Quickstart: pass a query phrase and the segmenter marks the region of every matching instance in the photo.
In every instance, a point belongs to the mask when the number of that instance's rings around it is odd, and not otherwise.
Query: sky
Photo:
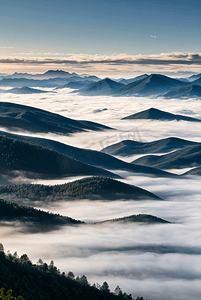
[[[200,33],[201,23],[201,0],[171,0],[167,1],[155,0],[127,0],[123,1],[115,0],[102,1],[92,0],[59,0],[55,1],[39,0],[32,1],[20,0],[0,0],[0,73],[12,73],[15,69],[19,72],[29,70],[35,73],[51,69],[63,69],[72,71],[94,73],[107,73],[123,72],[129,74],[150,71],[164,72],[164,65],[171,72],[181,71],[186,72],[195,72],[199,73],[201,61],[201,37]],[[168,58],[175,54],[180,55],[180,62],[170,64]],[[153,63],[135,60],[139,57],[144,59],[151,58]],[[157,62],[165,57],[165,64]],[[136,62],[131,64],[131,60]]]

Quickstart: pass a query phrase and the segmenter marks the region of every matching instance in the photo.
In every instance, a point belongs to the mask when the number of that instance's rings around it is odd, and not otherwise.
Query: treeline
[[[4,200],[0,199],[0,221],[13,221],[17,220],[23,222],[25,226],[29,227],[27,229],[35,232],[40,231],[46,231],[50,230],[55,229],[59,226],[66,225],[75,225],[85,223],[80,221],[73,219],[69,217],[62,216],[58,214],[54,214],[49,212],[42,211],[42,210],[24,206]]]
[[[85,275],[76,277],[70,270],[66,275],[63,271],[62,274],[52,260],[49,265],[40,259],[38,260],[37,264],[33,264],[25,253],[19,258],[16,251],[14,254],[5,254],[2,244],[0,244],[0,285],[3,289],[0,290],[5,300],[15,299],[10,297],[15,297],[17,299],[36,300],[92,300],[144,300],[143,297],[132,298],[132,296],[122,292],[121,288],[117,286],[114,293],[110,291],[108,283],[104,282],[101,286],[97,284],[90,285]],[[5,298],[6,293],[9,293],[10,298]]]
[[[110,178],[93,176],[95,177],[90,177],[60,185],[48,186],[37,184],[8,185],[4,186],[0,186],[0,194],[10,194],[14,193],[16,197],[21,198],[27,198],[34,201],[52,201],[63,200],[90,199],[95,200],[106,199],[110,200],[121,199],[135,199],[148,198],[156,198],[158,197],[146,191],[135,186],[130,185]]]

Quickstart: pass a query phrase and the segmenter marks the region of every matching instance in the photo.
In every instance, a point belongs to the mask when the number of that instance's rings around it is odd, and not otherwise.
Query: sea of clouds
[[[19,255],[26,253],[34,263],[40,258],[48,263],[53,259],[56,266],[63,272],[73,271],[77,275],[86,274],[90,283],[107,281],[112,291],[118,284],[126,293],[132,293],[133,297],[140,295],[150,300],[200,300],[201,288],[201,222],[200,218],[201,206],[200,196],[201,194],[200,177],[194,177],[171,179],[135,175],[129,172],[115,171],[123,177],[122,181],[142,187],[161,197],[164,201],[95,201],[59,202],[49,205],[37,205],[45,210],[54,212],[84,221],[91,224],[77,227],[66,227],[53,232],[36,234],[24,234],[20,225],[0,227],[1,240],[6,250],[12,253],[17,251]],[[98,122],[116,129],[107,131],[79,133],[69,136],[51,134],[39,135],[32,135],[53,139],[74,146],[97,150],[125,139],[131,139],[144,142],[172,136],[201,142],[201,123],[178,121],[165,122],[138,120],[120,120],[126,116],[153,107],[173,113],[183,114],[201,119],[201,110],[200,99],[186,99],[180,100],[172,99],[136,97],[86,97],[70,93],[69,89],[60,90],[56,93],[52,93],[50,88],[48,95],[22,95],[0,94],[0,101],[4,101],[33,106],[79,120],[88,120]],[[168,220],[171,224],[142,225],[138,224],[108,224],[95,225],[90,223],[127,216],[133,214],[150,214]],[[35,181],[20,177],[12,181],[16,183],[27,182],[50,184],[57,184],[75,180],[75,178],[68,178],[54,181],[34,180]],[[124,160],[131,161],[135,157],[125,157]]]

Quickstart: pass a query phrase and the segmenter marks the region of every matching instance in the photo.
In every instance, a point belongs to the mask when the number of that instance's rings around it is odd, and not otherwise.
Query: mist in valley
[[[175,178],[156,178],[119,170],[114,171],[122,177],[121,182],[135,185],[154,193],[163,199],[159,201],[142,200],[94,201],[87,200],[71,201],[60,201],[43,204],[15,198],[17,203],[32,205],[37,208],[67,216],[83,221],[90,224],[71,227],[66,227],[46,233],[28,234],[23,233],[23,226],[19,223],[3,223],[0,228],[1,239],[6,251],[13,253],[17,251],[19,256],[26,253],[35,264],[39,258],[48,263],[53,259],[56,266],[63,272],[73,271],[75,275],[85,274],[92,285],[95,281],[101,284],[106,280],[112,291],[118,285],[127,293],[132,293],[133,297],[140,295],[150,300],[175,300],[200,299],[201,287],[201,274],[200,270],[201,260],[201,223],[200,218],[201,206],[200,197],[201,193],[200,178],[195,176]],[[54,112],[70,118],[94,121],[111,127],[116,130],[93,132],[84,132],[66,136],[53,134],[25,134],[55,140],[67,144],[88,149],[99,150],[107,146],[125,139],[130,139],[144,142],[174,136],[200,142],[201,138],[200,132],[201,124],[192,122],[178,121],[165,122],[142,120],[119,120],[126,116],[153,107],[169,112],[183,114],[201,119],[201,108],[199,100],[193,99],[172,100],[160,98],[130,97],[86,97],[70,93],[69,89],[60,90],[55,94],[50,92],[45,95],[18,95],[0,94],[0,101],[10,102],[32,106]],[[134,214],[150,214],[171,222],[167,224],[144,225],[132,223],[93,224],[93,223],[128,216]],[[17,178],[12,179],[5,176],[1,178],[0,184],[38,183],[46,185],[52,185],[65,183],[84,177],[73,177],[51,180],[28,179],[22,173]],[[131,161],[131,157],[123,157],[122,160]]]

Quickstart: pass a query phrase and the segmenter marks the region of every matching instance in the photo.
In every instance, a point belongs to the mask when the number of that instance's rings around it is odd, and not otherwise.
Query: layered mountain
[[[82,81],[71,81],[63,86],[59,88],[68,88],[75,89],[79,89],[89,84],[92,84],[93,82],[94,81],[84,80]]]
[[[21,78],[4,78],[1,80],[0,81],[0,86],[3,87],[21,87],[25,86],[32,87],[51,87],[49,88],[61,86],[65,84],[70,81],[69,78],[64,78],[56,77],[58,78],[43,79],[39,79]]]
[[[132,83],[145,78],[149,76],[150,75],[144,74],[139,76],[138,76],[134,78],[132,78],[126,79],[122,78],[119,80],[117,81],[119,82],[127,85],[128,84]]]
[[[201,167],[196,167],[198,168],[194,168],[188,171],[181,175],[184,175],[182,176],[188,175],[201,176]]]
[[[81,89],[79,91],[80,94],[85,95],[95,96],[102,95],[106,95],[110,94],[116,89],[120,87],[124,86],[124,84],[114,81],[108,78],[106,78],[100,81],[87,85]]]
[[[32,94],[47,93],[47,91],[45,91],[38,89],[30,88],[26,86],[19,88],[15,88],[8,90],[0,90],[0,93],[5,93],[20,94]]]
[[[201,144],[198,145],[186,147],[183,149],[175,151],[171,153],[159,156],[151,155],[144,156],[138,159],[133,161],[134,164],[137,164],[145,166],[150,166],[161,169],[178,169],[190,167],[200,167],[201,165]]]
[[[191,84],[193,83],[193,85],[201,85],[201,75],[198,79],[194,80]]]
[[[65,177],[69,176],[92,175],[106,176],[110,177],[114,177],[118,178],[118,176],[111,173],[103,169],[88,165],[72,158],[68,156],[57,152],[52,150],[46,149],[40,146],[36,145],[32,145],[26,142],[18,140],[4,136],[0,136],[0,170],[1,174],[7,175],[13,177],[17,176],[22,173],[24,175],[30,178],[44,178],[49,179]]]
[[[25,141],[33,145],[38,145],[50,150],[53,150],[73,158],[79,161],[87,164],[92,166],[96,166],[102,168],[110,170],[118,171],[122,170],[131,172],[138,173],[150,176],[169,177],[177,177],[177,175],[173,174],[157,169],[150,167],[136,165],[129,163],[123,161],[112,156],[98,151],[85,149],[75,147],[60,143],[52,140],[16,135],[5,132],[1,132],[2,135],[9,137],[14,138],[18,140]],[[112,177],[111,175],[107,177]]]
[[[191,85],[189,86],[180,88],[169,92],[164,95],[164,97],[169,98],[200,98],[201,96],[201,85]]]
[[[24,229],[33,232],[49,231],[57,229],[61,226],[71,226],[85,223],[80,221],[64,216],[47,212],[30,207],[19,205],[16,203],[12,203],[2,199],[0,199],[0,223],[2,227],[5,221],[10,222],[18,221],[26,228]],[[7,224],[5,222],[5,227]]]
[[[166,138],[155,141],[145,143],[132,140],[125,140],[115,144],[109,146],[102,149],[101,152],[103,152],[107,154],[119,156],[127,156],[137,154],[159,153],[164,153],[172,151],[177,149],[182,148],[189,146],[199,144],[196,142],[194,142],[174,137],[168,137],[170,138]]]
[[[146,200],[150,199],[155,200],[161,200],[159,197],[149,192],[144,189],[115,180],[110,178],[98,177],[90,177],[60,185],[48,186],[37,184],[33,184],[11,185],[0,186],[0,194],[3,198],[3,195],[9,195],[9,199],[15,200],[16,199],[28,199],[32,201],[43,201],[47,202],[52,201],[62,201],[86,199],[93,200],[118,200],[122,199],[139,200]]]
[[[197,122],[201,122],[201,120],[199,119],[194,118],[185,116],[184,115],[174,114],[167,112],[155,108],[151,108],[146,110],[145,110],[135,114],[130,115],[126,117],[122,118],[122,120],[131,119],[144,119],[155,120],[170,121],[175,120],[179,121],[181,120],[186,121]]]
[[[189,81],[191,81],[191,82],[201,78],[201,73],[195,75],[193,75],[189,77]]]
[[[87,121],[79,121],[64,117],[60,115],[43,110],[36,108],[28,106],[11,103],[4,102],[0,102],[0,126],[4,127],[8,129],[18,131],[20,130],[32,132],[40,132],[47,133],[49,132],[61,134],[68,134],[90,130],[98,131],[112,128],[93,122]]]
[[[162,94],[171,90],[182,87],[187,85],[187,83],[185,82],[162,75],[158,74],[152,74],[142,79],[129,84],[125,86],[121,87],[117,89],[113,92],[113,95],[124,96],[122,95],[129,96],[135,95],[142,96],[149,96]]]

